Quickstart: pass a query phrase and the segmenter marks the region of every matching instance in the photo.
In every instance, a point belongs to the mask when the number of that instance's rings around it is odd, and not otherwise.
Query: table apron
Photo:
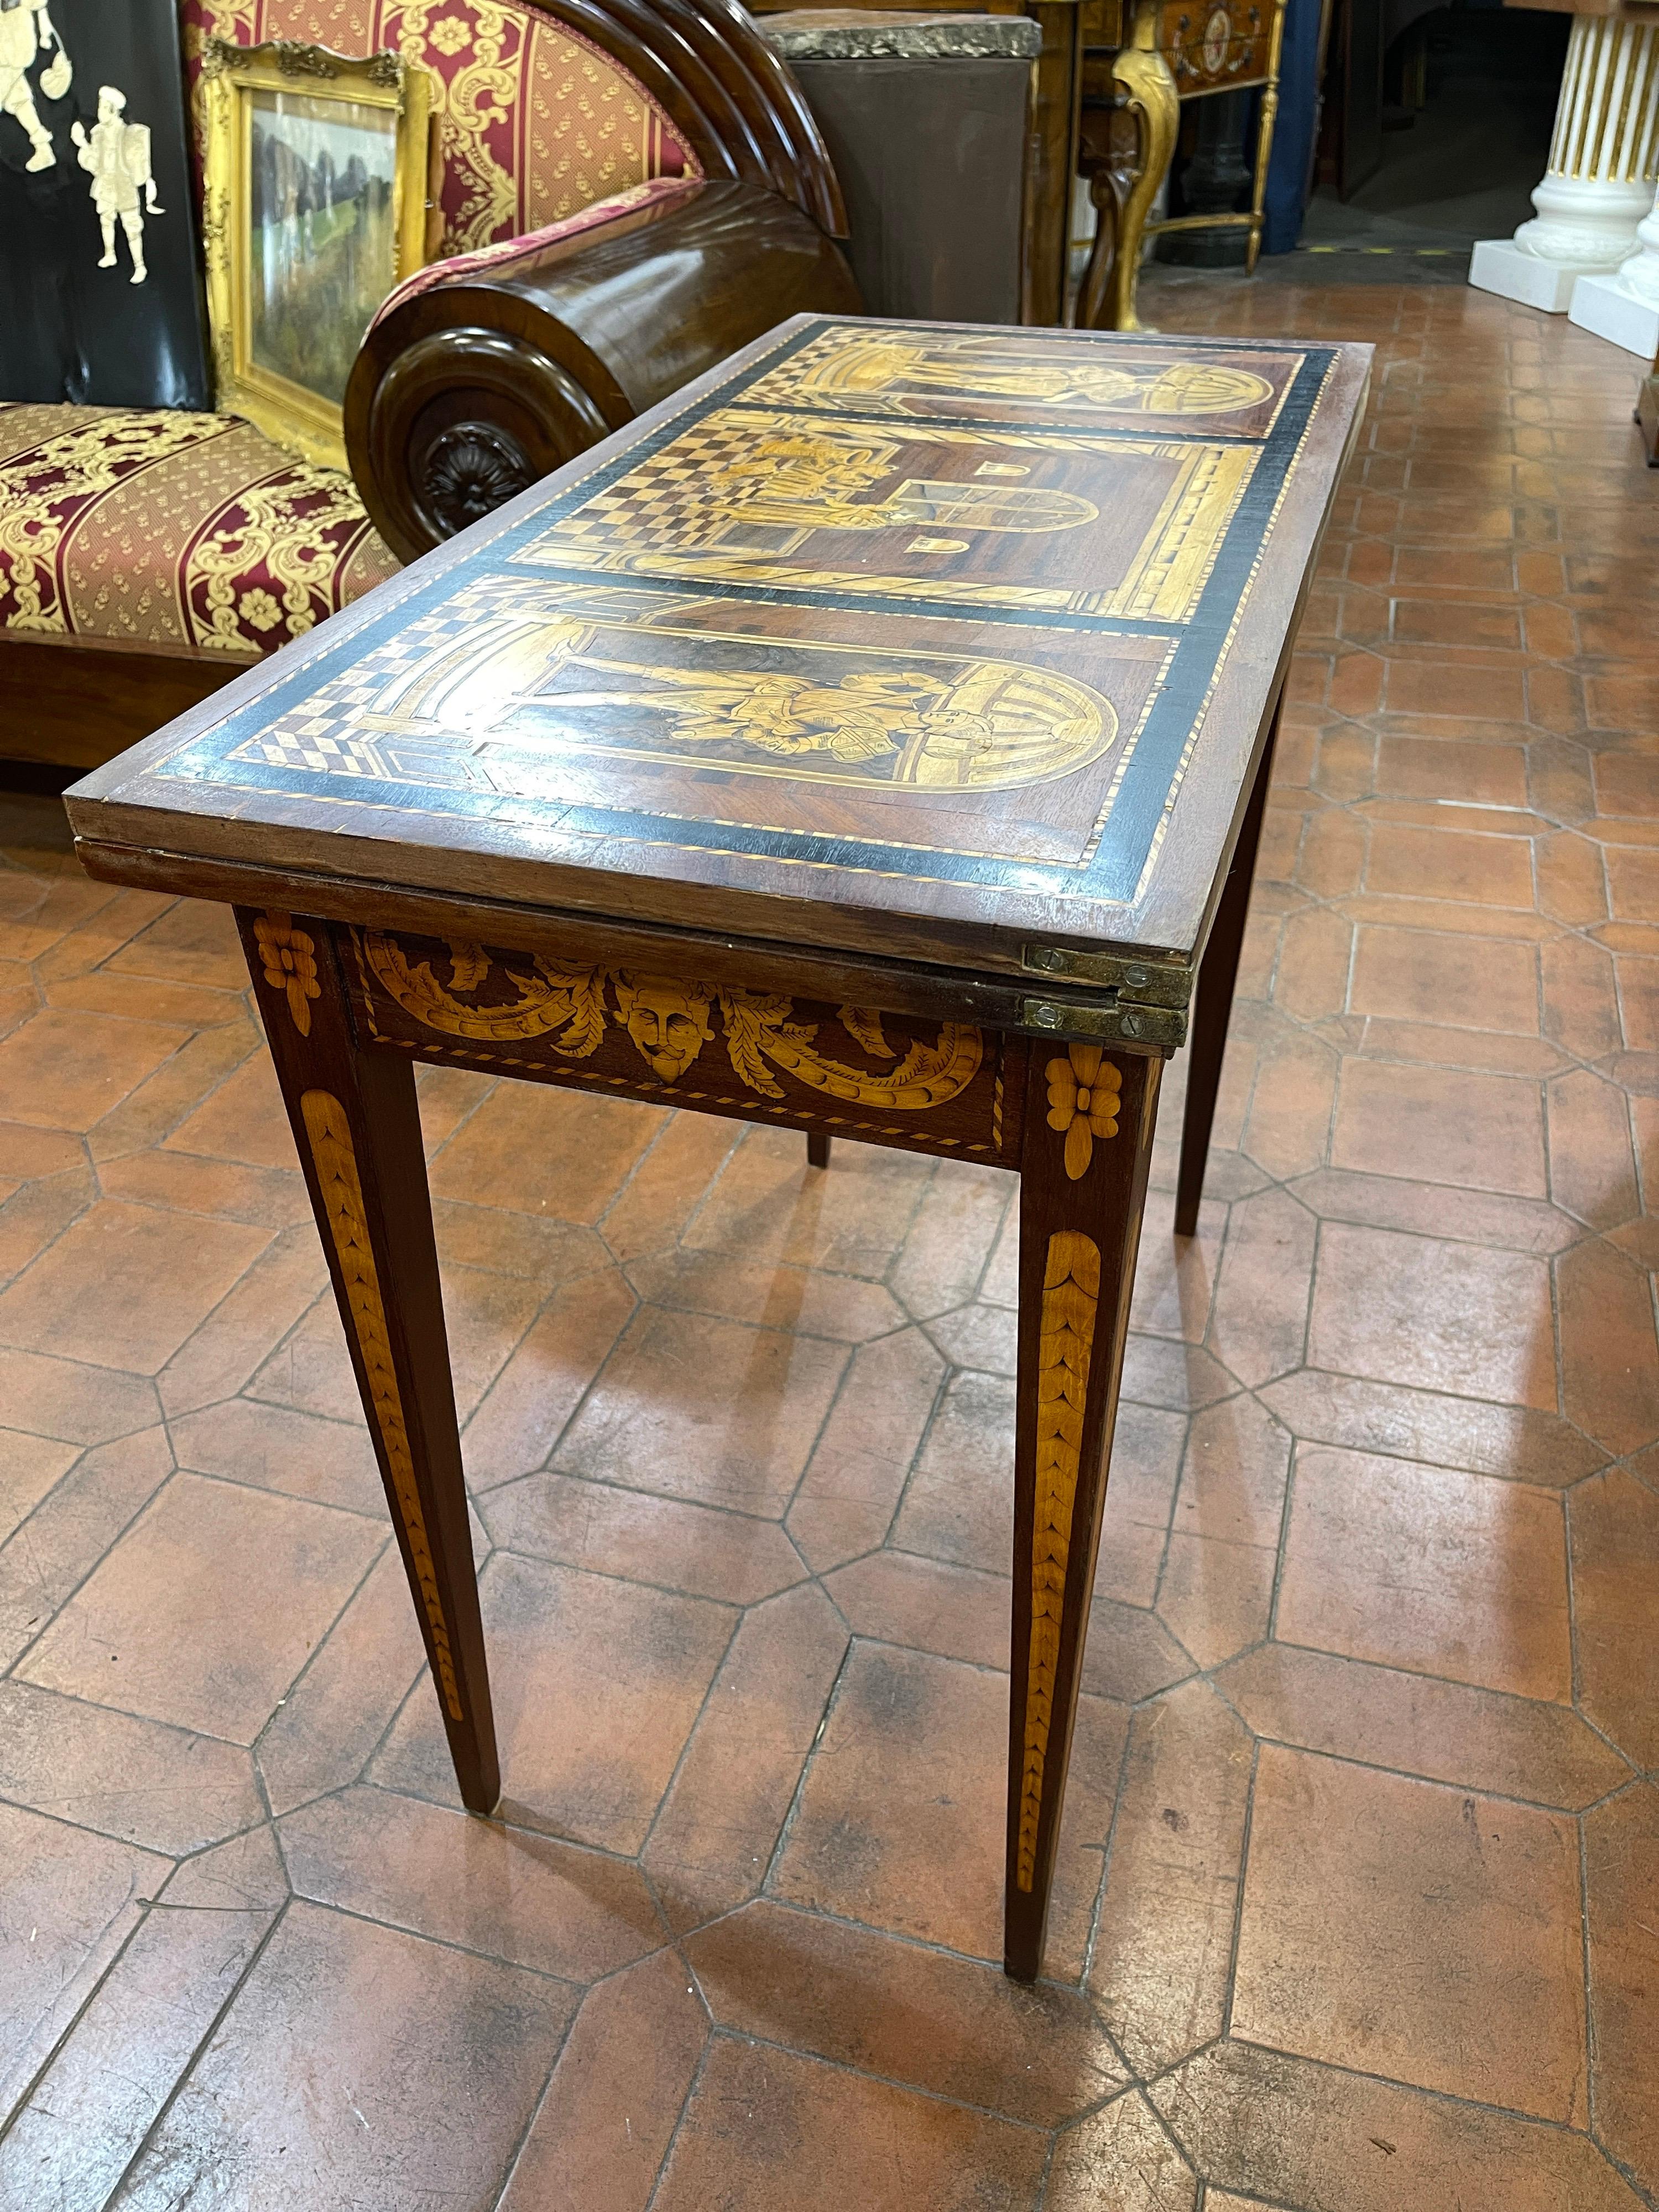
[[[995,1028],[918,1016],[845,1000],[825,1002],[779,990],[644,970],[621,959],[559,958],[487,944],[347,926],[331,931],[359,1049],[585,1091],[1015,1169],[1019,1164],[1030,1040]],[[304,922],[281,915],[264,917],[267,929],[307,933]]]

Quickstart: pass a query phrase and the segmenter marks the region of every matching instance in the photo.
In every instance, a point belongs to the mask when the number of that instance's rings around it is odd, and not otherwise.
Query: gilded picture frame
[[[285,40],[246,48],[214,38],[204,47],[204,245],[218,411],[238,416],[314,463],[346,469],[342,406],[346,379],[368,322],[387,294],[428,258],[431,94],[428,73],[392,52],[357,59]]]

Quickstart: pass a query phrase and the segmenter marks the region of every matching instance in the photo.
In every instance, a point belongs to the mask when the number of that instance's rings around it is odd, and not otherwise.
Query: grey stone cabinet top
[[[909,59],[1008,58],[1033,61],[1041,52],[1042,33],[1037,22],[1028,17],[972,14],[874,13],[853,8],[792,11],[758,18],[763,37],[787,61],[891,58]]]

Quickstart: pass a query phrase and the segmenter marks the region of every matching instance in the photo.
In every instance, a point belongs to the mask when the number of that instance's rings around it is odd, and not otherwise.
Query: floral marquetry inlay
[[[1064,1163],[1068,1179],[1080,1180],[1091,1165],[1095,1139],[1108,1139],[1117,1134],[1121,1081],[1121,1073],[1097,1046],[1073,1042],[1067,1048],[1067,1057],[1051,1060],[1047,1067],[1049,1127],[1065,1136]]]
[[[314,941],[308,933],[294,927],[289,915],[269,911],[255,919],[254,932],[263,963],[264,981],[270,988],[285,994],[291,1018],[300,1036],[309,1036],[311,1025],[310,1002],[320,995]]]

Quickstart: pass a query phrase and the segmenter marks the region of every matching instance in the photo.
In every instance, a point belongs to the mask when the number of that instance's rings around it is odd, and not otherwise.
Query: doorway
[[[1475,5],[1438,6],[1412,15],[1413,0],[1337,0],[1314,195],[1307,211],[1300,252],[1342,256],[1346,264],[1374,261],[1373,270],[1345,264],[1343,280],[1464,282],[1471,246],[1481,238],[1506,237],[1534,213],[1529,194],[1545,172],[1571,17],[1548,11]],[[1388,33],[1387,42],[1353,36],[1351,19],[1362,15]]]

